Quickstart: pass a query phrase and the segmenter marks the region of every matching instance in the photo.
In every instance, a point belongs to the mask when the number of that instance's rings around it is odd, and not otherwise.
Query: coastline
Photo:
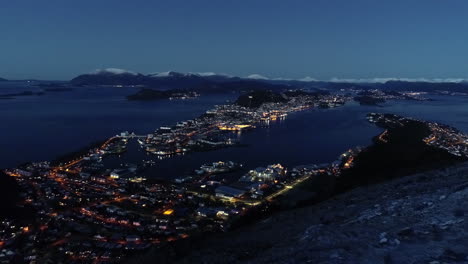
[[[39,190],[53,188],[49,195],[59,196],[57,203],[49,204],[44,198],[34,195],[30,198],[37,211],[46,209],[50,212],[46,219],[53,219],[66,225],[73,224],[71,228],[77,224],[83,227],[103,227],[106,231],[97,235],[105,238],[105,245],[110,246],[119,244],[144,249],[186,239],[201,233],[204,234],[229,230],[233,227],[260,219],[270,210],[289,208],[317,202],[330,197],[337,192],[336,184],[340,182],[345,172],[359,165],[359,155],[367,150],[350,150],[338,161],[326,166],[313,165],[284,168],[280,164],[272,165],[259,171],[251,170],[239,180],[248,179],[246,183],[253,184],[258,179],[262,179],[263,184],[255,184],[255,190],[248,191],[239,196],[223,193],[226,188],[218,184],[205,190],[189,192],[189,187],[199,185],[202,189],[209,181],[196,181],[180,184],[154,183],[146,180],[131,166],[124,167],[124,171],[109,170],[99,165],[99,160],[106,155],[120,152],[128,139],[137,136],[129,133],[124,133],[110,139],[82,159],[74,160],[58,167],[50,167],[46,164],[32,164],[23,168],[6,171],[20,182],[23,188],[30,185],[39,186]],[[216,123],[209,125],[199,123],[203,135],[222,125],[235,127],[248,120],[252,122],[267,119],[276,118],[287,109],[297,111],[308,109],[301,104],[278,109],[276,103],[272,106],[267,105],[260,112],[223,106],[217,109],[222,116],[220,120],[229,121],[229,125]],[[230,116],[233,109],[241,114],[254,115],[254,119],[243,119],[235,115],[229,119],[224,118],[227,112]],[[113,229],[123,231],[127,236],[126,242],[112,238]],[[165,134],[174,135],[183,142],[189,143],[179,132],[173,133],[172,128],[161,128]],[[390,124],[397,120],[407,120],[401,117],[392,116],[383,121]],[[90,201],[84,204],[78,203],[84,191],[85,197],[93,197]],[[150,224],[154,220],[169,224],[155,226]],[[117,213],[131,215],[130,219],[121,219]],[[453,133],[449,127],[442,126],[447,133]],[[186,130],[191,137],[198,134]],[[181,208],[187,216],[179,216]],[[318,180],[319,184],[313,184],[309,180]],[[165,137],[170,142],[174,142],[171,137]],[[179,128],[186,129],[182,122]],[[306,191],[298,194],[299,188]],[[121,253],[116,253],[120,257],[126,257]],[[74,250],[74,246],[70,244],[70,250]],[[158,202],[149,204],[148,200]],[[154,138],[158,131],[153,136],[144,138]],[[260,189],[268,185],[268,189]],[[137,239],[137,244],[131,239]],[[381,134],[377,138],[384,138]]]

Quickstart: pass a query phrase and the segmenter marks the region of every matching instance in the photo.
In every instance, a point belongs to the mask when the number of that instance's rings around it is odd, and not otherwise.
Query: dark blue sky
[[[165,1],[133,0],[13,0],[2,2],[0,8],[0,76],[7,78],[69,79],[78,74],[89,72],[99,68],[122,68],[144,73],[172,70],[187,72],[204,72],[211,71],[243,76],[256,73],[272,77],[299,78],[309,76],[320,79],[343,78],[399,77],[410,78],[468,78],[468,1],[462,0],[303,0],[243,0],[239,1],[201,0],[169,0]]]

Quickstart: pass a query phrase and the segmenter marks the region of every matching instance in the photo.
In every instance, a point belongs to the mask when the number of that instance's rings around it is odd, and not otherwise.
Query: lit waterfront
[[[30,161],[52,160],[61,155],[84,147],[95,141],[103,140],[122,131],[133,131],[138,134],[148,134],[156,128],[199,116],[214,105],[234,100],[238,95],[232,94],[209,96],[203,96],[197,99],[184,101],[130,102],[124,100],[124,96],[135,92],[137,88],[101,88],[84,88],[70,92],[46,94],[40,97],[20,97],[15,100],[0,100],[0,109],[4,114],[0,116],[0,123],[13,129],[6,129],[0,139],[0,154],[3,158],[0,162],[0,168],[8,168]],[[360,106],[354,102],[342,107],[331,109],[314,109],[289,115],[285,121],[273,122],[267,127],[261,127],[243,134],[239,138],[244,147],[217,150],[193,155],[175,157],[170,160],[157,160],[159,169],[154,174],[176,176],[183,171],[182,167],[195,168],[198,164],[221,158],[231,160],[241,157],[243,163],[255,166],[277,162],[294,165],[310,162],[319,163],[328,162],[334,159],[343,151],[353,146],[366,145],[370,142],[370,138],[380,130],[366,123],[365,116],[368,112],[385,112],[445,123],[468,133],[468,121],[467,97],[443,96],[430,96],[437,101],[392,101],[382,107],[368,106]],[[130,142],[128,152],[119,159],[112,157],[110,162],[115,166],[123,162],[137,163],[151,158],[131,145],[135,142]],[[1,88],[6,94],[12,90],[32,90],[33,87],[14,87],[10,89],[3,84]],[[34,127],[34,137],[31,137],[31,127]],[[325,142],[335,142],[330,145]]]
[[[185,182],[181,185],[151,183],[139,174],[140,165],[127,165],[121,169],[110,169],[102,165],[101,160],[110,155],[117,155],[126,151],[128,141],[133,135],[122,133],[83,153],[77,154],[72,158],[52,164],[48,162],[35,163],[4,171],[16,180],[23,190],[24,201],[20,204],[35,211],[39,217],[34,221],[2,237],[2,242],[7,244],[20,238],[42,237],[33,239],[34,243],[23,248],[19,254],[47,261],[48,254],[35,253],[35,242],[46,246],[45,253],[60,246],[54,254],[54,259],[80,261],[91,258],[98,262],[110,259],[117,260],[156,244],[164,243],[186,238],[199,232],[226,230],[233,221],[250,209],[251,206],[261,206],[263,202],[273,198],[277,192],[286,189],[321,170],[314,166],[288,173],[286,168],[279,164],[252,170],[238,181],[245,186],[240,189],[221,185],[210,180],[211,169],[207,168],[202,180]],[[182,139],[176,146],[182,148],[194,136],[204,136],[196,140],[204,144],[212,145],[213,130],[220,130],[217,118],[202,116],[200,121],[193,121],[194,127],[185,132],[185,124],[179,128],[159,128],[164,131],[175,129],[175,133],[162,132],[163,138],[154,143],[153,138],[158,138],[161,132],[147,136],[146,142],[151,141],[151,147],[171,149],[172,143]],[[235,106],[221,106],[221,120],[232,122],[250,122],[250,126],[258,125],[257,113],[251,114],[252,109],[239,109]],[[278,111],[285,113],[304,109],[315,104],[304,97],[305,101],[293,99],[291,104],[286,103],[263,106],[259,112],[262,119],[268,116],[271,111],[276,116],[270,119],[277,120]],[[226,109],[231,114],[232,109],[241,111],[240,117],[229,118],[225,116]],[[78,237],[66,232],[70,229],[82,234]],[[7,220],[6,227],[11,228]],[[121,234],[116,236],[117,230]]]
[[[253,211],[262,211],[277,199],[289,194],[295,187],[316,176],[336,177],[354,165],[354,158],[362,150],[356,145],[369,145],[371,137],[383,131],[368,122],[362,114],[370,108],[358,106],[354,103],[324,110],[316,106],[326,102],[347,101],[350,97],[334,96],[311,97],[307,95],[282,103],[270,103],[254,109],[230,105],[222,105],[207,111],[199,117],[162,126],[153,133],[146,135],[136,135],[124,132],[110,138],[90,150],[57,164],[46,162],[34,163],[5,171],[18,182],[23,191],[22,207],[35,211],[39,218],[29,223],[12,227],[8,221],[4,222],[5,227],[13,230],[1,240],[6,244],[19,239],[36,237],[33,243],[22,248],[19,254],[27,256],[31,255],[45,261],[51,251],[55,259],[81,261],[92,258],[99,262],[109,259],[119,260],[155,245],[160,245],[210,232],[229,230],[230,226]],[[434,134],[425,139],[427,144],[435,144],[454,153],[462,147],[465,152],[466,137],[460,133],[453,142],[455,130],[441,129],[436,123],[429,123]],[[386,126],[398,122],[405,123],[407,119],[396,117],[382,118],[378,115],[372,115]],[[258,138],[278,132],[278,138],[269,138],[260,145]],[[43,251],[35,253],[35,243],[45,245]],[[385,145],[387,132],[382,132],[378,138]],[[164,173],[164,161],[172,169],[172,173]],[[227,172],[237,173],[236,177],[217,175]],[[314,133],[306,134],[303,128],[314,128]],[[166,179],[164,183],[157,183],[153,178]],[[249,153],[252,147],[259,147],[258,152]],[[304,153],[317,153],[317,159]],[[232,154],[234,163],[225,158]],[[246,147],[244,137],[251,140]],[[327,141],[321,141],[325,135],[329,137]],[[327,152],[331,145],[335,148]]]
[[[106,155],[115,155],[127,141],[126,134],[107,140],[87,154],[58,166],[54,166],[47,162],[29,164],[16,169],[6,170],[7,174],[15,179],[24,191],[21,206],[34,210],[39,217],[25,225],[11,226],[9,220],[3,221],[4,229],[10,231],[2,236],[0,241],[6,253],[13,243],[25,238],[34,241],[21,249],[17,254],[28,256],[44,261],[51,257],[50,251],[54,259],[81,261],[91,258],[98,263],[110,259],[119,260],[155,245],[160,245],[209,232],[229,230],[231,224],[253,211],[261,211],[277,198],[282,197],[306,180],[321,176],[336,178],[354,166],[355,157],[363,150],[358,148],[347,151],[332,163],[317,165],[313,164],[287,168],[280,164],[273,164],[249,170],[236,180],[228,182],[216,175],[240,169],[244,165],[233,162],[217,162],[202,165],[192,176],[178,179],[173,183],[153,183],[138,173],[138,166],[128,165],[121,169],[110,169],[103,166],[100,161]],[[421,126],[427,126],[431,134],[422,142],[456,154],[460,151],[465,155],[468,137],[446,126],[393,115],[387,115],[372,113],[367,116],[369,122],[390,130],[396,128],[416,123]],[[386,139],[389,134],[386,130],[377,137],[379,144],[390,144]],[[35,244],[45,245],[42,251],[37,252]]]

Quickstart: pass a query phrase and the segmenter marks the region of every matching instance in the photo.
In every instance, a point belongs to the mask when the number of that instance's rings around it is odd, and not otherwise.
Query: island
[[[188,99],[197,97],[200,95],[194,91],[180,90],[176,89],[170,90],[165,90],[163,91],[145,88],[134,94],[127,96],[127,100],[134,101],[150,101],[164,99]]]
[[[237,99],[235,103],[240,106],[252,108],[256,108],[260,106],[265,103],[283,103],[287,101],[286,97],[281,95],[281,94],[266,90],[259,90],[261,91],[256,91],[242,95]]]
[[[41,91],[39,92],[28,91],[24,91],[24,92],[15,93],[5,94],[0,94],[0,99],[11,99],[15,97],[22,96],[41,96],[45,94],[45,93]]]
[[[358,102],[362,105],[378,105],[384,103],[389,100],[404,100],[425,101],[430,101],[431,99],[426,98],[422,96],[424,93],[413,92],[409,91],[400,92],[391,90],[371,89],[366,89],[357,91],[357,96],[354,97],[354,101]]]

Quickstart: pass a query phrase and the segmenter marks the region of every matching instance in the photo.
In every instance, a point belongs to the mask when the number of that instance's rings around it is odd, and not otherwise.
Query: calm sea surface
[[[171,125],[176,122],[197,117],[216,104],[221,104],[238,96],[233,94],[205,96],[194,100],[176,101],[165,100],[150,102],[128,102],[124,96],[135,92],[138,88],[77,88],[72,91],[60,92],[49,92],[42,96],[26,96],[8,100],[0,100],[0,168],[13,167],[23,162],[32,161],[50,160],[62,154],[79,149],[95,141],[104,139],[126,130],[140,134],[147,134],[164,125]],[[433,96],[434,101],[425,102],[407,101],[394,101],[387,103],[383,107],[365,106],[349,103],[343,107],[331,109],[314,109],[289,115],[285,120],[274,122],[268,126],[245,132],[237,136],[245,147],[235,147],[208,152],[194,153],[162,160],[147,154],[139,148],[136,141],[131,141],[128,152],[120,157],[110,157],[103,161],[112,166],[117,166],[121,163],[136,163],[153,158],[158,163],[147,172],[156,177],[169,178],[180,176],[198,167],[203,163],[221,160],[231,160],[243,163],[247,169],[274,163],[281,163],[288,166],[303,164],[332,162],[347,149],[357,146],[365,146],[371,143],[372,137],[382,131],[366,121],[365,117],[368,112],[389,112],[448,124],[468,133],[468,97]],[[28,90],[39,91],[38,87],[29,87],[24,83],[0,83],[0,94]]]

